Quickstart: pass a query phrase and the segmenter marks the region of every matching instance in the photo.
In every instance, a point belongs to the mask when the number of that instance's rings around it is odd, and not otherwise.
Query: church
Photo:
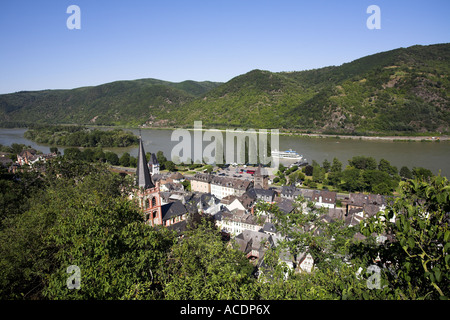
[[[188,212],[184,205],[181,201],[177,201],[161,205],[160,184],[153,182],[149,167],[150,166],[153,174],[159,173],[159,166],[157,166],[156,157],[152,154],[149,163],[147,161],[143,144],[142,137],[140,137],[139,142],[136,176],[136,183],[135,196],[143,213],[144,222],[152,226],[161,225],[166,226],[170,226],[179,222],[186,220]]]

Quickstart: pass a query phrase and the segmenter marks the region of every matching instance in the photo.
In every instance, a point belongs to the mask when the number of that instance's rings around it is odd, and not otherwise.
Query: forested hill
[[[369,133],[394,131],[417,132],[450,131],[450,84],[449,80],[450,62],[450,44],[427,46],[414,46],[371,55],[337,67],[329,67],[307,71],[276,73],[260,70],[255,70],[237,77],[210,91],[202,98],[192,102],[176,112],[176,117],[189,125],[195,120],[203,120],[203,125],[220,126],[238,126],[260,128],[276,128],[299,129],[322,132]]]
[[[205,127],[271,128],[309,130],[314,132],[363,134],[397,132],[412,134],[420,132],[450,132],[450,84],[449,79],[450,63],[450,43],[426,46],[415,46],[374,54],[342,65],[304,71],[275,73],[270,71],[254,70],[236,77],[225,83],[199,82],[188,81],[176,84],[152,79],[110,83],[101,86],[62,91],[22,92],[0,96],[0,121],[29,121],[84,124],[89,123],[131,125],[149,123],[153,126],[179,126],[192,127],[195,120],[202,120]]]
[[[206,82],[187,81],[176,83],[154,79],[140,79],[128,81],[118,81],[97,86],[77,88],[70,90],[59,90],[25,91],[9,94],[0,95],[0,122],[13,124],[18,123],[46,123],[116,125],[127,125],[136,126],[147,122],[156,125],[168,125],[164,119],[167,113],[184,105],[219,85],[220,83],[205,81]]]

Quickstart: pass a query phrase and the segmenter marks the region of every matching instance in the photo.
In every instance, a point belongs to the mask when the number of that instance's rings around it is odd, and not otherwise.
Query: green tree
[[[166,169],[171,172],[175,171],[176,169],[175,163],[174,163],[171,161],[166,161],[164,164],[165,169]]]
[[[94,155],[94,151],[92,149],[88,148],[87,148],[82,151],[82,159],[88,162],[93,162],[95,159]]]
[[[119,158],[116,153],[110,151],[106,151],[105,154],[105,160],[112,165],[119,165]]]
[[[312,177],[313,181],[317,183],[322,183],[325,177],[325,170],[319,166],[314,166],[313,168],[313,172]]]
[[[130,156],[129,166],[135,168],[137,167],[137,158],[132,156]]]
[[[325,159],[322,164],[322,166],[326,173],[330,171],[331,167],[331,163],[326,159]]]
[[[341,172],[342,170],[342,164],[337,158],[333,158],[333,161],[331,167],[331,172]]]
[[[361,231],[367,236],[373,234],[390,234],[394,241],[387,241],[376,248],[382,264],[389,267],[386,273],[389,278],[392,289],[397,291],[402,298],[425,299],[448,299],[450,293],[449,258],[448,252],[450,248],[450,232],[448,224],[448,214],[450,210],[450,184],[446,177],[434,176],[429,181],[415,180],[410,180],[400,183],[400,195],[387,209],[369,220],[361,223]]]
[[[378,170],[388,173],[389,175],[394,176],[398,174],[398,170],[395,166],[391,166],[390,162],[384,159],[381,159],[378,165]]]
[[[370,192],[381,194],[385,194],[388,195],[392,193],[393,188],[397,185],[397,181],[393,180],[387,172],[378,170],[364,170],[362,173],[362,178],[365,184],[364,189]]]
[[[130,154],[128,152],[124,152],[126,153],[123,153],[119,160],[120,165],[124,167],[129,167],[130,165]]]
[[[431,170],[421,167],[415,167],[412,169],[412,173],[415,179],[424,180],[429,180],[432,176],[433,178],[433,172],[432,174]]]
[[[130,182],[111,172],[104,166],[80,163],[91,168],[86,172],[78,169],[70,174],[65,173],[65,166],[57,162],[46,173],[48,187],[42,192],[33,196],[30,201],[34,204],[27,211],[9,220],[7,225],[0,233],[0,266],[2,270],[0,277],[0,298],[5,299],[99,299],[144,298],[151,299],[162,297],[162,289],[160,276],[167,252],[175,240],[174,234],[166,229],[156,230],[144,224],[142,214],[133,203],[126,200],[122,191],[128,194]],[[66,281],[69,276],[66,271],[69,265],[77,265],[81,270],[81,290],[69,290],[66,286]],[[71,168],[78,164],[71,162]]]
[[[161,166],[165,164],[166,161],[167,163],[167,158],[165,157],[163,152],[162,151],[158,151],[156,155],[157,160],[160,165]],[[160,168],[163,169],[165,168]]]
[[[97,161],[104,162],[106,159],[106,155],[104,151],[100,148],[96,148],[94,151],[93,158]]]
[[[297,170],[289,175],[288,178],[289,184],[294,184],[305,179],[305,176],[301,171]]]
[[[253,287],[254,281],[250,276],[253,270],[253,266],[248,261],[242,252],[222,242],[220,233],[206,223],[202,223],[196,229],[192,229],[186,232],[184,237],[172,248],[167,261],[164,283],[164,292],[167,299],[185,300],[190,299],[196,300],[201,299],[250,299],[254,297]]]
[[[333,186],[339,186],[341,182],[341,172],[330,172],[327,177],[328,183]]]
[[[314,167],[310,165],[305,166],[305,172],[304,170],[305,175],[310,176],[314,175],[313,174]]]
[[[378,167],[377,166],[376,160],[372,157],[360,156],[355,156],[350,160],[349,161],[349,165],[358,169],[367,170],[374,170]]]
[[[181,183],[186,191],[190,191],[191,189],[191,185],[190,180],[185,180],[181,182]]]
[[[46,186],[45,176],[43,176],[40,172],[28,167],[22,167],[20,170],[13,174],[4,169],[0,168],[0,229],[2,228],[3,224],[7,222],[5,218],[10,218],[14,216],[19,215],[26,211],[32,204],[29,199],[34,195],[40,193]]]
[[[350,192],[355,191],[361,191],[364,189],[365,185],[360,169],[349,167],[342,171],[342,173],[341,178],[342,182],[341,184],[342,188]]]
[[[402,168],[401,166],[400,172],[400,176],[405,179],[412,179],[413,177],[413,175],[411,171],[408,167],[404,166]]]
[[[71,160],[82,160],[83,158],[82,152],[77,148],[66,148],[64,151],[64,157]]]

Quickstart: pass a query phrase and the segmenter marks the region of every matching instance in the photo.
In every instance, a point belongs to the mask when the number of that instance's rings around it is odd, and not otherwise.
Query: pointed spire
[[[137,159],[136,182],[137,186],[145,189],[154,188],[155,186],[152,181],[147,163],[144,149],[141,135],[140,134],[139,140],[138,159]]]

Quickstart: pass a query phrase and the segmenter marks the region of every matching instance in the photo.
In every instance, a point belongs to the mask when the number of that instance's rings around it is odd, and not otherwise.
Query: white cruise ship
[[[281,151],[275,150],[271,152],[272,157],[281,159],[294,160],[297,162],[303,162],[304,159],[302,155],[300,155],[295,151],[294,151],[291,149],[290,149],[286,151]]]

